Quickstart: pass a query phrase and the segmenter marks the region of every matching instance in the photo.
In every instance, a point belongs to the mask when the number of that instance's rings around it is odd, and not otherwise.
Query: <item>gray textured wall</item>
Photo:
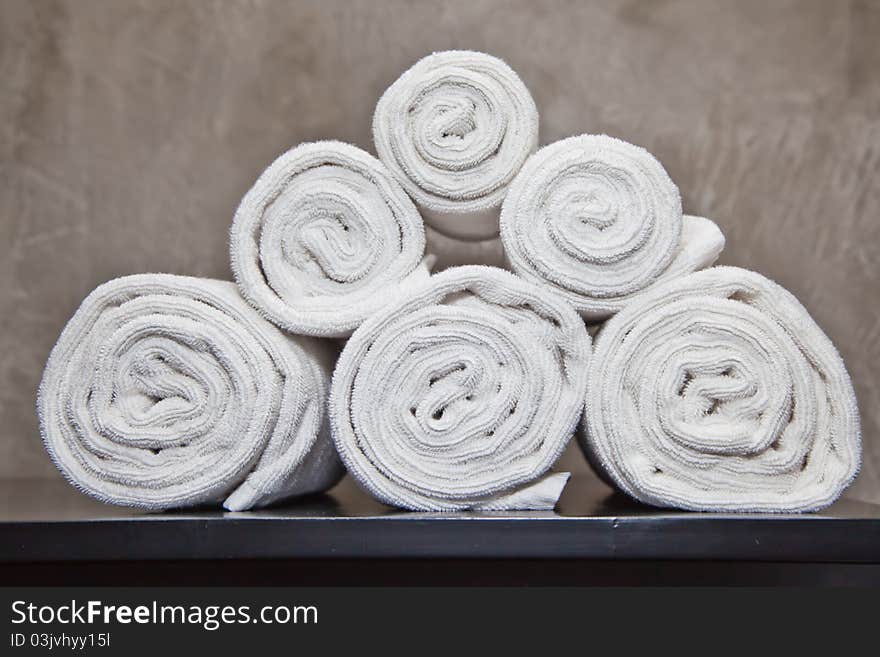
[[[429,51],[456,47],[483,50],[506,59],[530,87],[540,110],[542,143],[580,132],[605,132],[645,146],[659,157],[682,190],[687,210],[717,219],[729,239],[722,261],[759,270],[795,292],[839,347],[855,381],[862,413],[867,458],[854,494],[880,502],[880,182],[880,3],[865,1],[744,1],[675,0],[602,2],[459,0],[445,2],[367,1],[363,2],[0,0],[0,476],[57,476],[39,444],[33,408],[34,393],[45,358],[67,318],[87,291],[110,277],[144,270],[228,277],[226,233],[238,200],[273,156],[302,140],[336,137],[372,150],[369,129],[374,102],[399,73]],[[583,469],[579,456],[568,454],[569,466]]]

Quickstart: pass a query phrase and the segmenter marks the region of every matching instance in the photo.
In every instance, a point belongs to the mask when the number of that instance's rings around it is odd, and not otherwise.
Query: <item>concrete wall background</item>
[[[0,339],[0,477],[58,477],[39,443],[33,407],[36,386],[51,345],[82,297],[103,280],[132,272],[159,271],[228,278],[226,233],[238,200],[273,156],[302,140],[337,137],[373,151],[369,131],[373,108],[383,89],[414,61],[432,50],[469,47],[507,59],[531,89],[541,113],[541,143],[581,132],[605,132],[645,146],[660,159],[682,190],[686,210],[715,218],[729,238],[721,262],[760,270],[797,294],[842,352],[858,388],[867,457],[853,494],[880,503],[880,83],[880,3],[867,0],[619,1],[451,0],[447,2],[373,1],[218,1],[0,0]],[[565,457],[568,468],[586,469],[574,451]]]

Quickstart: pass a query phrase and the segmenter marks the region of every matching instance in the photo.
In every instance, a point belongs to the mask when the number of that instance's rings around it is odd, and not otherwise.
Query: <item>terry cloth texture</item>
[[[591,366],[581,442],[591,462],[622,490],[642,502],[658,506],[711,511],[762,512],[814,511],[836,500],[858,472],[861,451],[858,408],[852,384],[837,350],[792,294],[757,273],[733,267],[715,267],[655,287],[608,321],[598,334]]]
[[[54,463],[74,486],[104,502],[153,510],[222,502],[229,510],[243,510],[291,496],[325,490],[344,473],[326,427],[325,404],[333,355],[328,345],[312,339],[286,336],[247,305],[231,282],[158,274],[122,277],[101,285],[85,299],[64,329],[49,358],[39,390],[37,406],[43,441]]]
[[[346,337],[369,315],[400,293],[412,280],[428,277],[428,262],[424,262],[425,235],[421,216],[402,188],[376,158],[351,145],[333,141],[302,144],[280,156],[262,174],[242,200],[233,220],[230,243],[232,270],[244,297],[272,322],[290,332],[325,337]]]
[[[512,270],[528,280],[551,287],[569,301],[590,322],[608,318],[653,284],[712,265],[724,247],[724,238],[717,226],[706,218],[683,216],[679,191],[659,162],[647,150],[608,136],[584,135],[552,143],[531,156],[513,183],[502,207],[500,230],[506,257]]]
[[[545,474],[571,439],[580,417],[592,342],[581,319],[567,303],[503,270],[481,266],[454,267],[434,276],[399,303],[368,319],[348,341],[334,371],[329,412],[334,441],[349,471],[368,491],[387,504],[414,510],[513,509],[552,509],[569,477],[568,473]]]
[[[515,72],[501,60],[482,53],[466,51],[449,51],[432,54],[420,60],[387,89],[377,104],[373,120],[373,137],[379,156],[419,206],[427,224],[450,237],[481,240],[497,235],[500,206],[510,183],[538,142],[538,112],[530,93]]]

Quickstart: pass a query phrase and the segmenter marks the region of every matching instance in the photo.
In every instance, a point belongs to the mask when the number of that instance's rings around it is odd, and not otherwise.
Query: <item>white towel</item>
[[[44,444],[55,464],[74,486],[104,502],[153,510],[222,502],[229,510],[243,510],[295,495],[323,490],[335,483],[343,472],[326,427],[325,402],[333,353],[325,342],[286,336],[245,303],[233,283],[171,275],[148,274],[118,278],[100,286],[84,300],[64,329],[48,360],[39,391],[37,407]]]
[[[377,104],[373,121],[374,142],[379,156],[418,204],[427,223],[437,230],[451,237],[481,240],[497,235],[500,205],[510,183],[529,155],[536,150],[538,135],[538,112],[532,97],[516,73],[500,59],[481,53],[466,51],[448,51],[429,55],[415,64],[388,88]]]
[[[858,472],[860,461],[860,434],[857,404],[850,378],[836,349],[792,294],[757,273],[730,267],[716,267],[657,286],[608,321],[599,332],[590,371],[582,444],[590,460],[626,493],[647,504],[707,511],[768,512],[819,510],[836,500]]]
[[[425,237],[422,220],[415,206],[380,161],[360,149],[337,141],[301,144],[279,157],[265,170],[241,202],[232,224],[230,244],[232,270],[245,298],[273,323],[293,333],[327,337],[344,337],[415,278],[427,278],[429,261],[423,262]]]
[[[545,474],[570,440],[581,414],[591,342],[583,322],[569,305],[503,270],[480,266],[452,268],[435,275],[399,303],[368,319],[348,341],[334,371],[329,412],[334,441],[349,471],[369,492],[388,504],[415,510],[512,509],[549,509],[554,506],[568,478],[568,473]]]
[[[510,269],[527,279],[548,286],[564,296],[590,322],[607,318],[654,284],[713,264],[724,247],[724,238],[717,226],[706,218],[683,216],[679,191],[662,166],[647,150],[607,136],[585,135],[562,140],[545,147],[530,158],[512,184],[501,213],[501,236]]]

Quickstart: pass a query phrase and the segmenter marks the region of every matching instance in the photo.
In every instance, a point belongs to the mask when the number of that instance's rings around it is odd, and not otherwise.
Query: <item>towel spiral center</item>
[[[656,211],[645,199],[640,181],[629,171],[592,162],[574,166],[562,173],[547,186],[539,206],[547,237],[555,247],[554,252],[565,256],[573,262],[607,265],[625,260],[638,252],[655,233]],[[670,248],[669,244],[663,244],[662,248]],[[667,234],[665,242],[673,236]]]
[[[243,408],[260,416],[277,411],[277,400],[271,391],[277,380],[277,370],[269,356],[244,336],[225,332],[219,328],[228,323],[219,311],[199,302],[149,297],[128,301],[117,310],[104,313],[94,325],[87,351],[94,350],[95,356],[87,361],[90,373],[87,385],[83,387],[85,405],[70,405],[70,412],[76,415],[87,409],[88,417],[70,418],[80,427],[92,427],[101,439],[140,450],[150,450],[156,459],[178,459],[192,443],[212,443],[212,458],[230,459],[234,454],[235,435],[213,429],[232,418],[230,409]],[[99,455],[104,450],[98,440],[87,447]],[[254,368],[261,368],[263,374],[257,379]]]
[[[265,210],[260,235],[260,261],[268,283],[281,298],[291,303],[300,298],[324,294],[338,294],[368,286],[374,277],[384,275],[398,254],[401,237],[394,215],[376,185],[359,173],[340,166],[326,165],[310,169],[298,175],[295,184],[287,185]]]
[[[504,470],[520,453],[505,447],[519,438],[522,450],[539,450],[545,436],[535,435],[529,440],[522,440],[538,409],[551,401],[544,398],[553,387],[555,361],[541,356],[541,349],[534,346],[538,336],[531,331],[511,332],[507,318],[482,312],[478,307],[438,306],[427,312],[423,311],[395,319],[378,338],[362,362],[355,383],[352,406],[362,432],[385,436],[384,440],[371,442],[372,458],[386,476],[405,486],[415,485],[405,474],[416,469],[418,486],[438,492],[454,489],[459,495],[474,495],[491,483],[499,485],[499,469]],[[376,381],[394,382],[392,386],[375,386]]]
[[[810,408],[802,407],[795,412],[793,399],[802,396],[808,400],[811,383],[805,362],[793,341],[770,318],[748,306],[732,300],[703,298],[672,303],[645,322],[637,322],[622,345],[620,360],[626,363],[622,380],[641,423],[656,440],[656,448],[668,458],[689,462],[716,454],[755,460],[778,472],[802,466],[792,457],[811,446]],[[791,440],[791,435],[806,436],[806,440]]]
[[[484,75],[466,77],[447,73],[416,89],[405,114],[409,123],[408,131],[413,137],[414,153],[422,162],[440,171],[457,172],[472,170],[490,162],[495,156],[506,135],[507,121],[503,109],[498,103],[499,96],[503,93],[496,82]],[[425,179],[419,183],[425,189],[434,193],[443,192],[442,188]]]

